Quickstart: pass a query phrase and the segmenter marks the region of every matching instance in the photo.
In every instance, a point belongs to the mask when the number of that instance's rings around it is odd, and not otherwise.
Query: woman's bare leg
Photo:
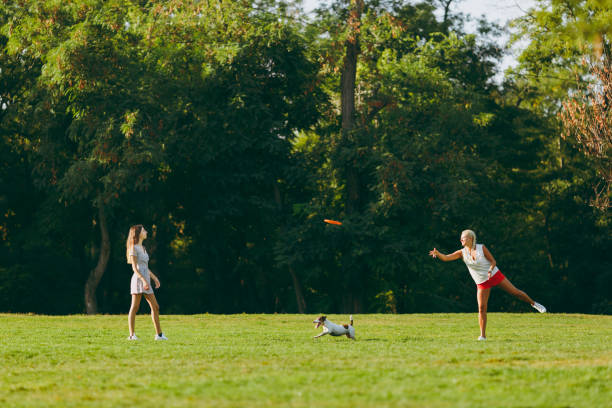
[[[158,334],[162,333],[159,317],[159,306],[154,294],[145,294],[145,297],[151,309],[151,315],[156,332]]]
[[[498,286],[505,291],[523,301],[529,303],[531,306],[535,303],[524,291],[517,289],[506,277]]]
[[[487,310],[488,301],[491,289],[489,288],[485,289],[477,288],[477,296],[479,316],[480,336],[486,339]]]
[[[142,294],[132,294],[132,301],[128,317],[128,321],[130,336],[133,336],[135,333],[135,318],[139,308],[142,296]]]

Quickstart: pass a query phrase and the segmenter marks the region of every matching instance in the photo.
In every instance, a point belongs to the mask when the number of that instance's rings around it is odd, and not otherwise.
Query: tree
[[[266,238],[270,243],[278,225],[273,216],[284,174],[290,167],[287,157],[295,130],[309,125],[317,118],[319,98],[315,81],[317,67],[306,58],[305,47],[296,30],[270,10],[271,4],[255,10],[250,3],[231,3],[220,9],[217,5],[178,1],[142,3],[129,1],[91,2],[72,1],[59,4],[51,1],[25,7],[8,8],[3,32],[10,34],[6,49],[11,56],[36,60],[39,66],[30,91],[24,85],[21,97],[33,106],[26,112],[24,101],[14,106],[22,131],[35,140],[34,154],[39,164],[35,172],[42,186],[58,193],[67,207],[89,202],[100,233],[97,265],[92,269],[85,286],[85,301],[87,313],[97,312],[96,290],[110,259],[113,212],[126,213],[122,208],[139,196],[145,202],[167,188],[167,218],[178,220],[179,230],[197,238],[200,245],[178,247],[194,252],[195,264],[201,263],[206,270],[247,270],[265,258]],[[43,128],[31,127],[24,117],[32,113]],[[246,278],[233,275],[231,285]],[[245,256],[243,248],[257,248]],[[261,268],[261,279],[270,279]],[[242,298],[236,297],[240,309]],[[208,259],[201,258],[213,251]]]
[[[527,24],[535,41],[503,88],[492,81],[501,51],[491,39],[500,29],[483,21],[476,34],[463,33],[464,16],[451,14],[436,19],[435,4],[450,10],[448,0],[408,3],[400,0],[334,1],[319,9],[314,20],[298,14],[299,1],[208,2],[177,0],[158,2],[69,0],[2,4],[0,11],[0,215],[0,310],[67,314],[82,311],[125,312],[130,271],[123,250],[128,224],[144,223],[152,233],[146,244],[153,269],[165,283],[157,295],[167,313],[332,311],[397,312],[472,311],[474,289],[461,264],[442,267],[426,257],[427,247],[456,250],[459,231],[474,228],[515,284],[539,295],[552,310],[606,313],[610,307],[609,213],[593,211],[587,203],[602,160],[583,156],[574,137],[563,138],[557,114],[570,90],[578,103],[575,114],[607,120],[604,104],[595,97],[604,87],[580,88],[574,76],[599,84],[579,62],[584,54],[577,44],[595,44],[591,39],[565,46],[560,39],[578,35],[553,31],[571,19],[548,15],[545,28]],[[493,298],[491,310],[516,310],[517,304]],[[343,220],[342,227],[323,224],[323,217]],[[31,289],[31,281],[44,281],[47,285]]]
[[[422,271],[411,268],[409,260],[418,249],[413,235],[431,235],[437,220],[431,218],[430,205],[418,205],[426,200],[440,200],[441,207],[454,216],[474,212],[466,211],[469,192],[479,180],[471,180],[464,160],[477,169],[485,164],[471,145],[484,135],[490,136],[486,130],[491,116],[487,111],[485,95],[491,89],[487,82],[494,72],[491,59],[500,51],[477,42],[473,36],[433,34],[445,30],[434,18],[431,4],[404,5],[388,2],[365,2],[359,27],[359,58],[349,51],[356,49],[351,41],[357,30],[345,22],[356,12],[345,2],[335,2],[329,8],[320,10],[311,35],[321,49],[325,86],[339,109],[329,111],[316,133],[304,133],[297,141],[295,154],[318,171],[306,184],[313,195],[311,200],[296,207],[297,223],[290,231],[285,248],[277,248],[279,262],[294,263],[313,293],[329,292],[342,293],[342,299],[328,298],[311,299],[310,303],[325,309],[337,309],[346,312],[358,310],[421,310],[435,303],[425,297],[417,278],[427,276]],[[325,217],[340,217],[344,222],[342,228],[324,227],[315,221]],[[357,61],[355,84],[351,86],[346,73],[353,60]],[[429,186],[434,180],[448,188],[433,192]],[[352,102],[354,107],[350,117],[344,114]],[[443,201],[452,196],[454,206]],[[316,31],[329,33],[329,37],[317,35]],[[457,303],[448,300],[445,305]]]
[[[609,240],[609,213],[594,212],[585,205],[589,200],[589,190],[596,189],[604,195],[609,194],[605,186],[601,189],[606,163],[605,159],[580,155],[579,151],[588,152],[588,146],[583,145],[574,137],[581,133],[582,141],[588,140],[583,132],[588,129],[591,118],[582,115],[596,112],[597,106],[588,107],[588,83],[597,80],[589,71],[589,64],[582,63],[585,59],[605,65],[609,47],[609,19],[611,8],[607,1],[585,1],[571,2],[554,0],[550,2],[541,1],[524,16],[514,22],[519,29],[517,35],[529,39],[529,45],[520,55],[518,68],[509,73],[519,94],[516,105],[532,111],[544,123],[537,137],[541,139],[540,162],[533,174],[534,182],[538,187],[533,195],[532,216],[544,240],[550,281],[555,284],[564,300],[560,307],[578,307],[586,311],[605,310],[609,307],[598,287],[591,282],[607,278],[606,267],[596,267],[591,271],[594,265],[608,265],[610,261],[600,256],[600,250]],[[584,300],[574,293],[593,292],[593,303],[576,305]],[[581,243],[571,243],[571,239],[563,239],[563,233],[581,238]],[[584,257],[592,259],[593,264],[582,264]],[[583,278],[587,270],[592,275],[590,281]]]
[[[587,156],[593,160],[602,183],[594,187],[595,193],[593,205],[603,211],[609,210],[610,206],[612,175],[612,111],[609,107],[612,103],[612,65],[603,63],[592,63],[589,69],[593,81],[580,91],[573,94],[563,104],[564,109],[560,112],[559,116],[564,128],[564,137],[575,137],[581,150]]]
[[[595,162],[601,180],[592,187],[595,191],[594,206],[605,210],[609,207],[610,184],[609,137],[607,133],[607,90],[609,78],[608,72],[612,66],[612,50],[610,40],[612,32],[609,22],[612,17],[612,5],[611,1],[587,0],[572,2],[561,0],[541,1],[523,17],[515,20],[514,25],[519,28],[516,38],[527,36],[531,42],[519,57],[520,67],[513,75],[529,78],[527,88],[546,96],[545,111],[552,115],[558,114],[566,136],[575,137],[581,150]],[[533,92],[528,100],[535,102]]]

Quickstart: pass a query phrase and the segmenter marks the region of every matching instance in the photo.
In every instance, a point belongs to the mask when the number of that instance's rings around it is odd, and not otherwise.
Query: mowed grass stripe
[[[357,341],[327,336],[313,340],[320,331],[312,326],[313,315],[216,315],[162,316],[162,326],[169,342],[153,341],[154,333],[149,315],[137,316],[138,342],[127,342],[127,316],[37,316],[0,314],[0,403],[5,406],[32,407],[126,407],[150,405],[168,407],[310,406],[339,407],[395,406],[410,407],[612,407],[612,316],[550,314],[489,314],[488,341],[477,343],[478,325],[475,314],[354,315]],[[333,322],[346,323],[347,315],[328,315]]]

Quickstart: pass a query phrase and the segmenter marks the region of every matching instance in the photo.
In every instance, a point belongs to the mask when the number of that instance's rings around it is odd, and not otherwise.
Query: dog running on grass
[[[353,324],[353,318],[351,314],[350,319],[350,324],[339,325],[332,322],[327,319],[326,316],[322,315],[312,322],[317,325],[314,327],[317,328],[323,325],[323,331],[318,335],[314,336],[314,339],[328,334],[332,336],[340,336],[345,335],[351,339],[356,340],[355,334],[355,330]]]

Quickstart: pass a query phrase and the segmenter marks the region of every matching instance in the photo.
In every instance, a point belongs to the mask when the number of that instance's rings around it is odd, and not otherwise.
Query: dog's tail
[[[353,326],[353,317],[354,316],[350,315],[350,325]]]

